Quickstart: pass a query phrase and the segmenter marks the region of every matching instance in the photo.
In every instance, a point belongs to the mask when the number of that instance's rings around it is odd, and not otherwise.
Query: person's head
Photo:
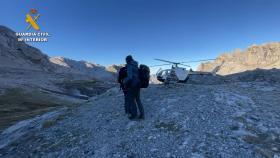
[[[128,55],[126,58],[126,63],[131,63],[129,62],[133,61],[133,59],[131,55]]]

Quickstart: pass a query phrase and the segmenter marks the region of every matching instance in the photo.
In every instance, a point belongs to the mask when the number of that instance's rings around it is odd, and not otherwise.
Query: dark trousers
[[[127,91],[123,91],[124,95],[124,105],[125,113],[128,114],[130,113],[128,99],[128,92]]]
[[[127,99],[128,103],[129,111],[132,117],[137,117],[137,107],[138,107],[140,115],[140,116],[144,116],[144,109],[140,99],[140,88],[138,87],[133,87],[128,90]]]

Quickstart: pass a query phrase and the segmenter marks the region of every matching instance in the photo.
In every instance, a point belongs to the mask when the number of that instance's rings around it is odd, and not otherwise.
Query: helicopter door
[[[162,75],[161,75],[164,80],[166,79],[168,74],[169,70],[163,70]]]
[[[176,67],[175,66],[174,70],[178,79],[180,80],[178,81],[184,81],[187,77],[189,73],[189,71],[184,68]]]

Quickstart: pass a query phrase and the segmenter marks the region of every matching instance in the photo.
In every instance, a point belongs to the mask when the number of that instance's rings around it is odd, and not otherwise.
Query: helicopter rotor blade
[[[201,60],[191,61],[183,62],[180,63],[187,63],[200,62],[205,61],[214,60],[216,59],[205,59]]]
[[[174,62],[161,59],[153,59],[156,60],[169,63],[172,64],[179,64],[176,62]]]
[[[192,67],[190,65],[182,64],[180,63],[179,65],[187,66],[188,67]]]
[[[148,67],[156,67],[161,66],[170,65],[172,64],[163,64],[159,65],[153,65]]]

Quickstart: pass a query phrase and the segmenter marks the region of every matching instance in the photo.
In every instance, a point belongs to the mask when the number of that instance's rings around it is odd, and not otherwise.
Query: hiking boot
[[[138,118],[134,116],[129,116],[128,119],[131,120],[137,120]]]
[[[138,119],[139,117],[139,119],[143,119],[144,121],[145,117],[144,115],[139,115]]]

